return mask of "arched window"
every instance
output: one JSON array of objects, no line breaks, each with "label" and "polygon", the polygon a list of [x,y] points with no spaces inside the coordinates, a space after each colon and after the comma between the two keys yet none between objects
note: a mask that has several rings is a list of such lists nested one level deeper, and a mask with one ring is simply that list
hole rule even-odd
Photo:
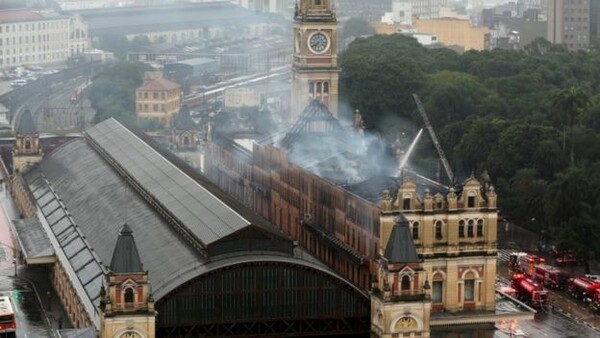
[{"label": "arched window", "polygon": [[469,220],[468,222],[467,233],[468,237],[474,237],[474,222],[473,220]]},{"label": "arched window", "polygon": [[124,301],[126,304],[130,304],[134,302],[134,293],[132,288],[130,287],[125,289],[124,300]]},{"label": "arched window", "polygon": [[435,222],[435,238],[439,240],[439,239],[443,239],[443,222],[440,220],[439,220]]},{"label": "arched window", "polygon": [[413,222],[412,227],[412,235],[413,239],[419,239],[419,222]]},{"label": "arched window", "polygon": [[404,275],[401,280],[401,290],[404,291],[409,291],[410,289],[410,285],[411,283],[410,278],[408,275]]},{"label": "arched window", "polygon": [[329,84],[328,82],[324,82],[323,85],[323,92],[324,94],[328,94],[329,92]]},{"label": "arched window", "polygon": [[484,233],[484,221],[481,219],[480,218],[477,222],[477,237],[483,237]]},{"label": "arched window", "polygon": [[29,151],[30,149],[31,151],[31,142],[28,138],[26,141],[25,139],[25,150]]},{"label": "arched window", "polygon": [[321,95],[322,89],[322,84],[321,82],[317,82],[316,90],[316,94],[319,95]]},{"label": "arched window", "polygon": [[433,275],[432,290],[432,299],[433,303],[442,303],[443,301],[443,274],[438,272]]},{"label": "arched window", "polygon": [[469,272],[465,275],[464,280],[464,301],[474,301],[475,291],[475,277],[473,273],[474,272]]},{"label": "arched window", "polygon": [[314,82],[309,82],[309,94],[312,98],[313,97],[315,93],[314,92],[314,86],[315,88]]},{"label": "arched window", "polygon": [[184,146],[188,146],[190,142],[189,143],[189,138],[186,136],[185,135],[183,142]]},{"label": "arched window", "polygon": [[403,198],[403,210],[410,210],[411,208],[411,196],[409,195],[404,195]]},{"label": "arched window", "polygon": [[462,220],[460,222],[459,220],[458,230],[458,234],[460,238],[464,238],[465,236],[465,222],[466,221]]}]

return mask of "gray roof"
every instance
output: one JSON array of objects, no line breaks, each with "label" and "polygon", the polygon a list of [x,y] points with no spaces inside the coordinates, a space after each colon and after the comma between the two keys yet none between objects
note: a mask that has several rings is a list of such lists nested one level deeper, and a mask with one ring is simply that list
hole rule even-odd
[{"label": "gray roof", "polygon": [[196,28],[200,29],[234,25],[239,26],[256,22],[265,22],[265,20],[255,13],[227,1],[204,3],[176,4],[155,6],[133,7],[123,7],[81,10],[70,12],[79,14],[88,25],[89,32],[91,36],[107,33],[129,34],[135,33],[169,31],[174,30]]},{"label": "gray roof", "polygon": [[[77,276],[92,301],[96,302],[103,277],[99,265],[92,264],[91,247],[99,262],[110,263],[118,234],[125,219],[136,235],[136,241],[143,244],[137,249],[152,282],[155,299],[159,299],[181,283],[197,276],[200,272],[188,268],[202,264],[195,249],[184,244],[184,241],[160,215],[139,195],[130,191],[122,177],[93,150],[84,139],[77,139],[61,146],[45,157],[41,163],[26,174],[26,179],[32,192],[70,263],[76,270]],[[49,189],[49,182],[57,196],[48,193]],[[58,202],[58,195],[63,200]],[[58,208],[62,204],[65,208]]]},{"label": "gray roof", "polygon": [[27,109],[22,112],[19,116],[19,118],[16,124],[16,128],[17,134],[33,134],[37,133],[37,129],[32,116],[30,110]]},{"label": "gray roof", "polygon": [[189,59],[178,62],[174,64],[182,64],[192,66],[207,64],[214,63],[218,63],[218,61],[214,59],[208,58],[204,58],[200,57],[202,58],[197,58]]},{"label": "gray roof", "polygon": [[140,259],[134,237],[131,229],[126,222],[121,230],[115,246],[110,266],[110,270],[114,273],[143,273],[143,266]]},{"label": "gray roof", "polygon": [[412,237],[408,220],[401,214],[396,220],[386,246],[384,256],[390,263],[399,263],[401,264],[416,263],[420,262]]},{"label": "gray roof", "polygon": [[249,225],[248,221],[201,185],[195,181],[166,159],[155,150],[118,122],[111,118],[95,126],[87,131],[92,140],[96,143],[133,178],[142,184],[146,191],[153,197],[191,232],[202,244],[209,245]]},{"label": "gray roof", "polygon": [[53,256],[54,252],[51,243],[41,225],[37,219],[20,219],[13,221],[17,239],[20,247],[27,261],[28,259]]}]

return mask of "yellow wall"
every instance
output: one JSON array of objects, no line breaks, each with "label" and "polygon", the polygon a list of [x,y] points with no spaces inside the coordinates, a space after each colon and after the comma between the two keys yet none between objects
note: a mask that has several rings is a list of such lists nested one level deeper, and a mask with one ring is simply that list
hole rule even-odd
[{"label": "yellow wall", "polygon": [[477,50],[482,50],[486,49],[486,39],[490,30],[486,27],[473,27],[468,20],[455,19],[451,18],[437,19],[419,19],[415,18],[414,23],[416,30],[420,33],[434,34],[438,37],[438,41],[448,46],[453,45],[458,45],[463,47],[465,51],[472,49]]}]

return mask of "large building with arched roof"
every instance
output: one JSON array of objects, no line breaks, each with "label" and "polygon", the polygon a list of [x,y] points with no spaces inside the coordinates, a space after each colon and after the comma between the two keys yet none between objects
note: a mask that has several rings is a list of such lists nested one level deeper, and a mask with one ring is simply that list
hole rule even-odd
[{"label": "large building with arched roof", "polygon": [[[141,308],[148,309],[151,300],[156,311],[155,333],[141,327],[124,327],[114,332],[114,337],[130,337],[134,333],[145,337],[221,336],[263,336],[365,335],[369,329],[369,298],[366,293],[298,246],[292,239],[227,195],[175,157],[170,155],[141,133],[110,119],[86,131],[83,138],[73,140],[52,151],[39,163],[13,180],[12,194],[19,195],[19,206],[32,209],[55,257],[50,269],[53,285],[60,297],[72,323],[77,328],[93,327],[102,334],[106,320],[101,320],[108,306],[126,302],[125,293],[114,292],[112,301],[106,301],[107,276],[113,275],[117,239],[125,223],[135,239],[140,260],[147,275],[147,291],[121,307],[119,318],[126,321]],[[36,254],[30,247],[20,248],[33,265]],[[131,278],[130,284],[144,279]]]}]

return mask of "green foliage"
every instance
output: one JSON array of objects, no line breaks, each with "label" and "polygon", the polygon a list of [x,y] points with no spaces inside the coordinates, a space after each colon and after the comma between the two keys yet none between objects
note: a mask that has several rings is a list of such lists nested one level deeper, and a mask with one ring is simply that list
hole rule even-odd
[{"label": "green foliage", "polygon": [[[400,132],[415,133],[423,124],[410,94],[418,93],[459,180],[475,172],[489,171],[499,194],[499,208],[519,224],[534,218],[538,221],[527,223],[537,231],[544,230],[561,239],[560,244],[566,248],[578,248],[584,258],[600,258],[600,249],[593,247],[598,241],[585,241],[590,238],[600,239],[600,225],[594,221],[600,217],[600,98],[600,51],[573,52],[542,39],[537,39],[520,51],[509,50],[471,51],[459,54],[447,49],[426,49],[411,38],[399,34],[356,39],[341,56],[340,97],[353,109],[360,109],[368,128],[384,134],[391,142]],[[420,147],[419,155],[438,158],[433,147]],[[423,164],[431,160],[419,159]]]},{"label": "green foliage", "polygon": [[97,111],[94,117],[94,123],[100,122],[108,118],[113,117],[125,123],[132,124],[136,124],[135,107],[135,88],[139,87],[143,81],[143,75],[145,71],[150,70],[148,66],[141,63],[134,63],[124,62],[105,68],[94,80],[90,87],[88,96],[91,102],[91,106]]},{"label": "green foliage", "polygon": [[353,37],[357,37],[368,36],[375,34],[375,30],[371,27],[367,21],[361,18],[349,18],[344,24],[342,30],[342,39]]}]

